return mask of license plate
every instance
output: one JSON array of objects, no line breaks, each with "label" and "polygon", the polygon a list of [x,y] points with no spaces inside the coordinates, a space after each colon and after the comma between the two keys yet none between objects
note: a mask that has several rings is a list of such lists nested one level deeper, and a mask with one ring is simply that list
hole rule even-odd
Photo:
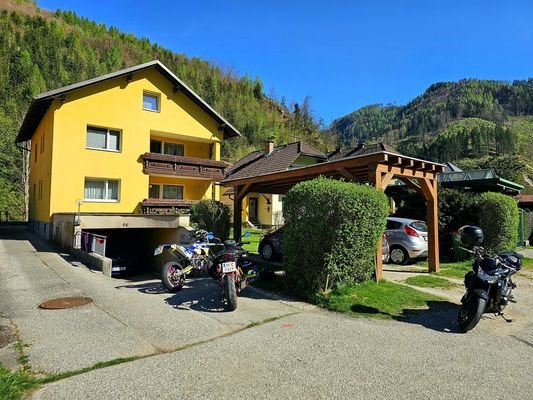
[{"label": "license plate", "polygon": [[156,248],[155,248],[154,252],[154,256],[156,256],[162,253],[163,251],[164,246],[162,245],[161,245]]},{"label": "license plate", "polygon": [[236,262],[232,261],[230,262],[226,262],[222,263],[222,272],[225,273],[235,272],[236,270]]},{"label": "license plate", "polygon": [[112,272],[123,271],[125,271],[127,268],[124,266],[119,266],[117,267],[112,267]]}]

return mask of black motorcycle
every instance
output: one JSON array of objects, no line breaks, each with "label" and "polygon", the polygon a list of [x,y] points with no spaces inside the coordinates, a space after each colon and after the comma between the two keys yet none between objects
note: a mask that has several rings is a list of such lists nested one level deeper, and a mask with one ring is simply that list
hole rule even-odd
[{"label": "black motorcycle", "polygon": [[479,227],[468,225],[459,229],[461,248],[475,256],[471,271],[466,274],[464,280],[466,291],[462,298],[458,318],[458,324],[463,331],[467,332],[475,327],[479,321],[483,313],[493,313],[502,317],[508,322],[513,322],[503,316],[503,311],[509,302],[515,302],[511,291],[517,286],[510,277],[522,268],[522,255],[515,252],[505,252],[490,256],[485,254],[484,249],[480,245],[483,240],[483,232]]},{"label": "black motorcycle", "polygon": [[[242,248],[243,241],[239,243],[233,240],[227,240],[223,242],[224,247],[223,250],[215,256],[208,270],[210,276],[220,282],[222,289],[223,297],[230,311],[237,309],[237,297],[246,286],[259,278],[259,273],[257,267],[247,259],[248,252]],[[249,232],[244,235],[249,237]]]}]

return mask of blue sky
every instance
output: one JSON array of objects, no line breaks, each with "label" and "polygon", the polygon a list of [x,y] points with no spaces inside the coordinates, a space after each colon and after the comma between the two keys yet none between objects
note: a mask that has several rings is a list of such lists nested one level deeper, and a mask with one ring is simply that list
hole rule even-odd
[{"label": "blue sky", "polygon": [[526,79],[533,76],[533,1],[508,0],[388,1],[294,0],[290,1],[200,0],[187,1],[155,0],[150,2],[135,0],[88,1],[84,0],[37,0],[38,6],[50,10],[62,9],[74,11],[81,16],[151,40],[175,52],[197,57],[233,68],[241,75],[259,76],[264,83],[265,93],[287,98],[287,103],[300,102],[309,95],[314,113],[327,123],[365,105],[379,103],[404,104],[421,93],[432,83],[470,78],[503,80]]}]

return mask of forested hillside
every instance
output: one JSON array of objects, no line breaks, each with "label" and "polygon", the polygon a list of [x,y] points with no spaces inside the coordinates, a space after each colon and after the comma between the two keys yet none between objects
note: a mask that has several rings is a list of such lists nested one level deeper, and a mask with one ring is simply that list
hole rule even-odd
[{"label": "forested hillside", "polygon": [[102,24],[97,24],[68,11],[49,12],[37,8],[33,1],[5,0],[0,5],[0,210],[10,209],[11,214],[21,214],[23,188],[21,151],[15,147],[14,139],[33,96],[43,92],[148,61],[158,59],[242,132],[243,137],[224,142],[222,153],[223,158],[230,161],[238,159],[252,150],[262,147],[266,138],[273,138],[278,144],[301,139],[323,150],[334,145],[327,142],[328,136],[321,133],[319,124],[312,114],[309,97],[288,106],[265,95],[262,81],[258,77],[240,76],[230,68],[226,68],[170,51],[144,38],[138,38]]},{"label": "forested hillside", "polygon": [[[344,145],[349,146],[360,142],[380,140],[390,144],[403,154],[424,158],[440,162],[468,160],[478,160],[472,163],[462,162],[466,165],[481,165],[495,168],[502,177],[513,180],[526,186],[526,192],[533,192],[531,185],[533,174],[533,79],[510,82],[499,81],[469,80],[433,84],[422,94],[404,106],[386,105],[374,105],[361,108],[348,115],[333,121],[330,128]],[[517,164],[521,168],[519,173],[515,172]]]}]

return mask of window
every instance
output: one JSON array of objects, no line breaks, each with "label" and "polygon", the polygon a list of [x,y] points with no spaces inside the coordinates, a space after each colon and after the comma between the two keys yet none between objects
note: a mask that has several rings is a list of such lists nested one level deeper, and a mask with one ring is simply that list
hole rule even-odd
[{"label": "window", "polygon": [[164,149],[163,153],[166,154],[170,155],[183,156],[184,154],[184,145],[180,144],[164,142]]},{"label": "window", "polygon": [[159,110],[159,95],[145,92],[143,94],[143,109],[145,110],[158,112]]},{"label": "window", "polygon": [[158,140],[150,140],[150,152],[153,153],[162,153],[162,142]]},{"label": "window", "polygon": [[87,129],[86,147],[90,149],[99,149],[111,151],[120,151],[120,131],[103,128],[92,127],[88,126]]},{"label": "window", "polygon": [[183,186],[173,185],[163,185],[163,199],[182,200],[183,198]]},{"label": "window", "polygon": [[93,179],[85,178],[84,195],[84,199],[87,200],[115,201],[118,201],[119,197],[119,180]]},{"label": "window", "polygon": [[159,140],[150,140],[150,152],[153,153],[172,155],[180,156],[184,156],[184,145],[182,144],[168,142],[164,142]]},{"label": "window", "polygon": [[152,199],[159,199],[160,197],[160,185],[150,185],[149,190],[149,198]]}]

